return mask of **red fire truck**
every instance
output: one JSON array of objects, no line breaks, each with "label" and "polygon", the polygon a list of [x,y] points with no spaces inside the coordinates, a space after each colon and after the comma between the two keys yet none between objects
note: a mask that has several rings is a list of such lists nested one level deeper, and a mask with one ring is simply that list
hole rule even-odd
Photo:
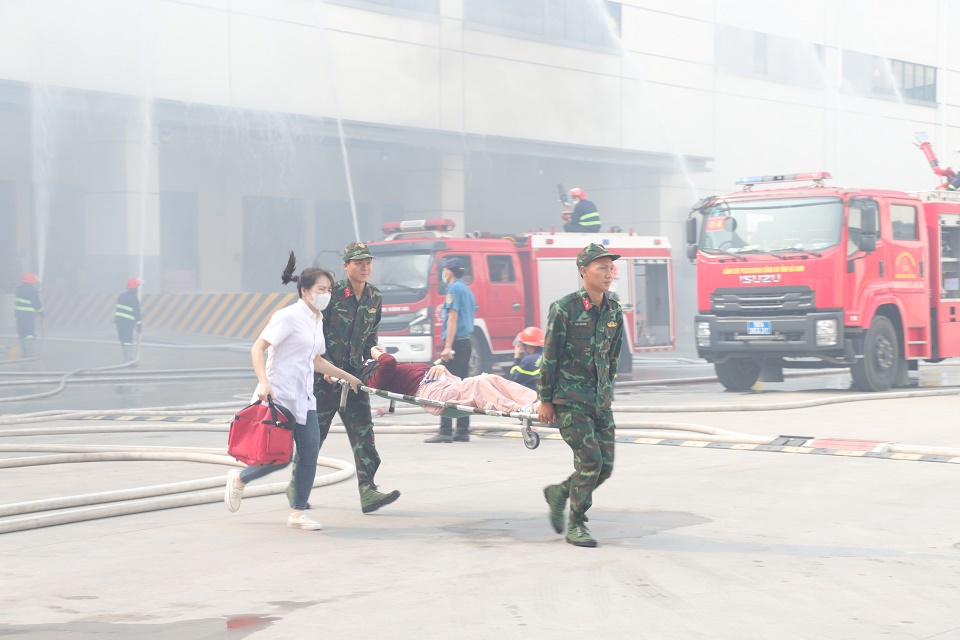
[{"label": "red fire truck", "polygon": [[[742,191],[705,199],[696,205],[687,226],[688,258],[696,261],[699,316],[694,319],[698,354],[714,364],[719,380],[727,390],[749,390],[758,380],[781,381],[783,368],[850,367],[855,388],[866,391],[880,391],[907,384],[907,375],[921,360],[935,362],[960,355],[960,197],[945,188],[954,171],[940,168],[924,136],[917,139],[942,183],[937,190],[915,194],[886,190],[826,187],[827,172],[741,178]],[[783,188],[781,182],[810,182],[797,188]],[[754,190],[760,184],[773,184],[774,188]],[[703,221],[698,235],[697,217]]]},{"label": "red fire truck", "polygon": [[382,227],[387,239],[369,244],[377,260],[371,281],[383,293],[383,313],[379,334],[380,344],[401,362],[427,362],[437,358],[441,350],[441,311],[445,293],[440,274],[445,258],[458,257],[467,265],[463,280],[471,289],[478,304],[472,341],[471,374],[492,370],[493,365],[513,361],[513,340],[526,325],[544,327],[550,303],[582,286],[574,257],[589,242],[603,243],[623,258],[615,262],[618,274],[611,294],[616,295],[624,310],[625,342],[620,365],[630,371],[634,353],[674,349],[674,334],[671,257],[668,239],[624,233],[588,234],[539,232],[502,236],[475,232],[469,237],[453,237],[454,222],[448,219],[389,222]]}]

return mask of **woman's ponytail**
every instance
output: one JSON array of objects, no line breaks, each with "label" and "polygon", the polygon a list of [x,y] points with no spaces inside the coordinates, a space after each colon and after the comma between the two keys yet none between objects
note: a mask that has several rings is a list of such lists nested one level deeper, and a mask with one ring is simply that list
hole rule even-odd
[{"label": "woman's ponytail", "polygon": [[291,282],[299,282],[300,277],[293,274],[296,266],[296,260],[294,252],[291,250],[289,254],[288,262],[281,276],[282,282],[284,284]]}]

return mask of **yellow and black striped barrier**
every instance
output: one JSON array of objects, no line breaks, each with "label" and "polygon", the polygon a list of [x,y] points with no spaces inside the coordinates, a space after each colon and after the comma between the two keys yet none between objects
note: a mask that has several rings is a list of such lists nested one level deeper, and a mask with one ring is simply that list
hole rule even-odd
[{"label": "yellow and black striped barrier", "polygon": [[[142,324],[149,329],[161,329],[206,335],[254,340],[275,311],[295,301],[295,293],[237,293],[232,294],[146,294],[141,301]],[[52,299],[45,309],[45,323],[50,327],[108,325],[113,323],[116,297],[111,294],[73,294]]]}]

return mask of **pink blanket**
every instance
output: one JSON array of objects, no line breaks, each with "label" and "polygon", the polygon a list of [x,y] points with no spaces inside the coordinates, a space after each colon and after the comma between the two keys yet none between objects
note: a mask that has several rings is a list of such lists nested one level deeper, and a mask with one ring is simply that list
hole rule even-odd
[{"label": "pink blanket", "polygon": [[[488,374],[462,379],[447,373],[442,379],[433,382],[420,384],[417,395],[420,397],[483,409],[489,409],[507,412],[518,411],[523,407],[535,403],[538,393],[526,387],[498,376]],[[425,410],[434,415],[441,415],[444,409],[437,407],[424,406]]]}]

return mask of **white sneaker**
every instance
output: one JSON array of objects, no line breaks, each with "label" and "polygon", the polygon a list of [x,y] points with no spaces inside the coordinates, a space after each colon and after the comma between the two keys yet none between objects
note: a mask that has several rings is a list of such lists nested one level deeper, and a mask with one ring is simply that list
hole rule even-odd
[{"label": "white sneaker", "polygon": [[314,520],[301,511],[293,511],[288,518],[288,527],[309,530],[322,530],[322,524]]},{"label": "white sneaker", "polygon": [[235,469],[228,472],[225,489],[224,501],[229,511],[236,512],[240,507],[245,485],[239,481],[240,470]]}]

